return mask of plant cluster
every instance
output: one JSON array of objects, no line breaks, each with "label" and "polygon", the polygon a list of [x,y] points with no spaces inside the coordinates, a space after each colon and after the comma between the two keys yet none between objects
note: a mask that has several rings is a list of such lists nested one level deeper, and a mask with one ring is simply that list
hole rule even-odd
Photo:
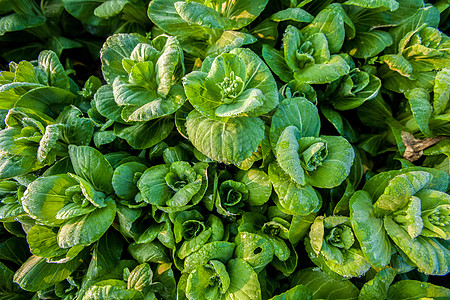
[{"label": "plant cluster", "polygon": [[[450,270],[450,39],[444,32],[449,26],[449,1],[412,0],[233,0],[40,0],[0,0],[0,54],[6,63],[0,74],[0,255],[0,295],[2,299],[313,299],[397,299],[450,298],[450,290],[442,284]],[[75,66],[90,61],[89,76],[81,76]],[[93,54],[88,59],[70,48]]]}]

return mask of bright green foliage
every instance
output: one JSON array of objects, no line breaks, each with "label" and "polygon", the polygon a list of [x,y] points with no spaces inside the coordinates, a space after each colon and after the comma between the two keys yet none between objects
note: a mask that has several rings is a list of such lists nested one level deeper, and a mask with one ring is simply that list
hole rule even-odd
[{"label": "bright green foliage", "polygon": [[450,4],[444,0],[323,0],[94,0],[0,0],[0,299],[138,299],[142,300],[231,299],[450,299],[445,283],[450,270],[450,108],[449,29]]}]

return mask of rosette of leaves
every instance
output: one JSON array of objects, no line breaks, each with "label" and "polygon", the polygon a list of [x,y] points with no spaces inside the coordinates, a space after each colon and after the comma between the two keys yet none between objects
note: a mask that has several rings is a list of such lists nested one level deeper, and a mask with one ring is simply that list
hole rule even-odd
[{"label": "rosette of leaves", "polygon": [[270,141],[273,150],[276,155],[276,162],[269,164],[269,175],[277,195],[275,202],[280,210],[288,214],[305,216],[320,210],[321,199],[313,187],[326,188],[332,188],[341,184],[350,173],[355,154],[353,148],[345,138],[337,136],[319,136],[320,126],[320,121],[317,109],[311,102],[304,98],[290,98],[282,101],[273,116],[270,131]]},{"label": "rosette of leaves", "polygon": [[9,110],[5,120],[6,128],[0,131],[1,163],[0,178],[4,179],[26,174],[33,171],[43,168],[44,166],[53,164],[58,156],[63,157],[67,155],[67,145],[58,139],[61,130],[61,126],[48,116],[42,113],[25,108],[18,107]]},{"label": "rosette of leaves", "polygon": [[254,269],[258,273],[264,269],[267,264],[271,263],[276,269],[280,271],[286,276],[292,274],[297,266],[298,257],[294,247],[291,243],[289,233],[292,223],[288,220],[289,216],[282,213],[276,207],[272,206],[267,210],[267,217],[261,213],[253,212],[246,212],[239,221],[239,225],[238,229],[239,233],[235,240],[236,246],[236,256],[242,258],[250,264]]},{"label": "rosette of leaves", "polygon": [[154,276],[152,269],[148,263],[145,263],[138,265],[130,271],[128,268],[124,268],[122,279],[107,279],[96,282],[85,291],[82,299],[139,299],[156,298],[155,294],[161,290],[162,282],[153,282]]},{"label": "rosette of leaves", "polygon": [[257,169],[252,169],[248,170],[240,170],[233,177],[229,171],[224,170],[214,173],[212,196],[207,199],[203,199],[203,202],[209,211],[213,210],[214,205],[218,213],[224,216],[234,218],[238,215],[242,214],[246,206],[254,207],[263,205],[269,200],[272,190],[272,185],[268,176],[263,170]]},{"label": "rosette of leaves", "polygon": [[412,167],[380,173],[369,180],[365,185],[362,191],[357,191],[350,200],[350,216],[355,235],[360,243],[365,257],[373,265],[377,267],[385,267],[391,260],[391,240],[404,261],[425,274],[436,275],[446,275],[450,270],[449,261],[450,253],[446,245],[449,238],[449,213],[450,197],[446,192],[449,180],[448,174],[440,170],[418,167]]},{"label": "rosette of leaves", "polygon": [[166,212],[173,212],[186,210],[200,202],[208,187],[207,172],[208,164],[201,162],[193,164],[183,161],[177,161],[170,164],[163,164],[154,166],[147,169],[140,178],[137,185],[143,198],[146,203],[153,205]]},{"label": "rosette of leaves", "polygon": [[203,58],[209,55],[217,55],[248,44],[254,43],[257,40],[252,35],[238,30],[248,25],[263,11],[268,1],[264,0],[255,1],[251,4],[244,0],[232,1],[203,1],[152,0],[148,9],[148,15],[152,22],[166,32],[178,37],[185,51],[197,57]]},{"label": "rosette of leaves", "polygon": [[206,156],[219,162],[239,164],[256,152],[264,136],[265,125],[260,116],[270,111],[278,105],[278,93],[275,81],[269,69],[255,53],[248,49],[239,48],[213,58],[209,57],[203,63],[200,71],[193,71],[184,77],[183,82],[187,98],[195,109],[189,113],[186,123],[187,132],[190,140],[195,147]]},{"label": "rosette of leaves", "polygon": [[184,273],[179,280],[177,290],[189,299],[221,299],[234,298],[238,299],[247,297],[252,294],[252,298],[261,299],[261,291],[257,273],[254,270],[247,262],[240,258],[232,258],[235,245],[232,243],[220,241],[216,241],[204,245],[196,252],[187,257],[184,262]]},{"label": "rosette of leaves", "polygon": [[[225,231],[224,226],[219,217],[211,214],[205,219],[199,211],[195,210],[188,210],[170,214],[173,225],[173,230],[175,241],[177,244],[176,256],[181,260],[183,260],[187,257],[201,248],[204,244],[216,241],[220,241],[223,239]],[[181,262],[178,267],[182,270],[183,268]]]},{"label": "rosette of leaves", "polygon": [[350,71],[350,73],[329,84],[327,88],[326,95],[328,96],[328,100],[336,110],[348,110],[356,108],[363,104],[363,103],[376,97],[381,87],[381,80],[370,72],[363,71],[364,69],[355,68]]},{"label": "rosette of leaves", "polygon": [[143,199],[137,185],[139,180],[144,172],[148,169],[146,165],[142,163],[135,161],[131,161],[119,165],[114,171],[112,179],[112,185],[114,189],[115,194],[120,198],[119,202],[124,205],[130,208],[137,208],[148,205],[147,204]]},{"label": "rosette of leaves", "polygon": [[309,233],[309,237],[305,239],[305,245],[311,259],[317,264],[323,268],[323,263],[332,271],[342,276],[349,277],[360,277],[366,273],[371,267],[370,263],[366,261],[359,246],[352,229],[350,219],[343,216],[330,216],[328,217],[318,216],[312,225]]},{"label": "rosette of leaves", "polygon": [[15,107],[22,107],[40,111],[54,118],[69,104],[76,104],[77,99],[75,94],[78,89],[73,83],[66,73],[56,54],[52,51],[47,50],[40,52],[37,63],[33,63],[23,60],[18,63],[12,62],[9,63],[9,71],[0,71],[0,95],[2,98],[0,105],[0,109],[9,109]]},{"label": "rosette of leaves", "polygon": [[[433,90],[433,80],[436,75],[436,70],[438,71],[448,67],[450,59],[450,54],[448,47],[450,40],[448,36],[437,29],[439,17],[435,8],[429,7],[422,9],[395,29],[390,30],[394,40],[393,49],[388,49],[385,54],[378,59],[385,64],[379,68],[379,72],[382,76],[385,88],[400,93],[404,93],[414,88],[423,88],[429,91]],[[428,17],[425,23],[422,19],[423,15]]]},{"label": "rosette of leaves", "polygon": [[[143,149],[151,147],[165,139],[173,129],[174,123],[170,115],[183,105],[186,99],[183,88],[179,82],[184,73],[183,53],[175,37],[170,37],[165,35],[159,36],[150,41],[142,36],[135,34],[115,34],[107,39],[101,51],[102,69],[104,77],[108,85],[102,86],[97,92],[92,102],[91,116],[100,115],[106,118],[103,122],[102,132],[108,143],[114,140],[116,136],[126,140],[134,149]],[[114,123],[113,131],[105,130]]]},{"label": "rosette of leaves", "polygon": [[115,102],[122,108],[121,117],[126,122],[136,121],[141,123],[174,113],[186,100],[180,80],[184,73],[183,53],[175,37],[162,35],[155,38],[150,43],[146,42],[144,37],[127,34],[117,34],[108,38],[101,51],[102,69],[105,80],[112,85]]},{"label": "rosette of leaves", "polygon": [[25,215],[26,217],[26,213],[23,209],[21,199],[26,189],[28,184],[32,182],[37,176],[31,175],[16,177],[8,180],[4,180],[0,181],[0,222],[13,222],[17,219],[15,218]]},{"label": "rosette of leaves", "polygon": [[[31,228],[27,235],[27,240],[33,254],[49,259],[72,258],[85,247],[100,239],[112,224],[116,215],[116,204],[112,195],[113,189],[111,182],[113,171],[112,167],[102,154],[97,150],[88,146],[78,146],[70,145],[69,154],[75,174],[70,173],[40,177],[29,184],[22,198],[22,206],[31,218],[35,219],[37,224]],[[46,243],[41,243],[45,236]]]},{"label": "rosette of leaves", "polygon": [[286,29],[283,39],[283,51],[277,50],[268,45],[264,45],[262,53],[265,60],[271,69],[282,81],[288,82],[295,78],[299,83],[314,84],[324,84],[332,82],[349,73],[350,67],[343,57],[339,55],[330,55],[329,42],[326,35],[322,32],[302,32],[290,24]]}]

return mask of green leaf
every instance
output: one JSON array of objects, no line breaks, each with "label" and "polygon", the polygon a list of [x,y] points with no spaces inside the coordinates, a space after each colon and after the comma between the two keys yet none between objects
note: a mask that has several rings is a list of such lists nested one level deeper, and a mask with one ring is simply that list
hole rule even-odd
[{"label": "green leaf", "polygon": [[74,94],[68,91],[61,89],[57,87],[39,87],[29,91],[21,96],[17,102],[15,103],[15,107],[20,107],[32,109],[37,112],[41,112],[46,114],[52,117],[57,117],[63,110],[66,106],[71,104],[75,104],[76,98]]},{"label": "green leaf", "polygon": [[194,110],[187,116],[187,131],[192,144],[201,152],[208,157],[220,162],[228,163],[239,164],[247,158],[251,156],[257,149],[264,137],[264,124],[262,120],[258,118],[243,117],[241,118],[231,118],[226,122],[216,121],[203,116],[198,112]]},{"label": "green leaf", "polygon": [[387,299],[387,292],[397,273],[394,269],[390,268],[385,269],[381,270],[376,274],[374,278],[364,284],[364,285],[361,289],[360,293],[357,300],[368,300]]},{"label": "green leaf", "polygon": [[[194,271],[190,273],[187,279],[186,288],[186,296],[191,299],[198,299],[203,297],[216,298],[221,294],[225,293],[228,289],[230,285],[230,278],[226,269],[225,265],[219,261],[215,260],[211,260],[208,265],[201,265],[197,267]],[[210,282],[212,277],[215,279],[215,282]]]},{"label": "green leaf", "polygon": [[251,266],[243,260],[238,258],[228,260],[227,269],[229,274],[230,280],[230,286],[226,293],[226,297],[230,299],[261,299],[261,290],[260,285],[258,280],[258,276]]},{"label": "green leaf", "polygon": [[393,241],[406,255],[419,270],[424,273],[430,275],[444,275],[448,273],[450,268],[449,262],[450,260],[450,251],[436,239],[419,236],[418,238],[412,239],[406,230],[399,225],[389,216],[385,216],[384,221],[384,226],[388,234]]},{"label": "green leaf", "polygon": [[245,184],[249,191],[249,195],[247,201],[248,205],[257,206],[262,205],[268,201],[272,192],[272,185],[270,181],[269,177],[264,171],[256,169],[252,169],[245,171],[238,171],[235,176],[236,180]]},{"label": "green leaf", "polygon": [[114,124],[114,130],[115,134],[120,138],[125,139],[129,145],[135,149],[145,149],[154,146],[165,139],[171,132],[174,127],[174,123],[172,117],[164,117],[146,122],[140,122],[134,125],[129,126],[121,124]]},{"label": "green leaf", "polygon": [[160,206],[165,205],[166,201],[170,199],[173,194],[173,192],[167,184],[165,180],[165,176],[169,173],[170,169],[169,165],[158,165],[149,168],[143,173],[138,182],[137,186],[140,191],[145,202],[151,204]]},{"label": "green leaf", "polygon": [[292,72],[289,67],[286,63],[283,53],[266,44],[263,44],[262,51],[262,55],[265,61],[270,68],[282,81],[287,82],[291,81],[293,78]]},{"label": "green leaf", "polygon": [[12,262],[16,264],[21,265],[27,260],[30,255],[29,251],[29,247],[25,239],[20,238],[15,236],[9,238],[1,243],[0,244],[0,260]]},{"label": "green leaf", "polygon": [[216,29],[226,30],[233,29],[233,25],[234,25],[232,21],[221,16],[219,12],[211,8],[200,3],[187,1],[179,1],[174,3],[175,8],[179,16],[189,24],[194,24],[209,28]]},{"label": "green leaf", "polygon": [[28,231],[27,236],[27,241],[29,245],[31,253],[37,256],[47,258],[55,257],[65,255],[67,251],[66,249],[62,249],[58,246],[57,237],[57,233],[51,228],[44,226],[39,225],[35,225]]},{"label": "green leaf", "polygon": [[113,192],[113,188],[111,183],[113,175],[113,169],[104,156],[97,150],[88,146],[79,146],[69,145],[69,154],[76,174],[78,175],[93,185],[96,190],[104,192],[108,194]]},{"label": "green leaf", "polygon": [[24,30],[24,29],[36,27],[42,25],[46,22],[46,18],[44,16],[14,13],[9,15],[0,17],[0,36],[3,36],[5,33]]},{"label": "green leaf", "polygon": [[172,262],[167,253],[167,248],[163,246],[160,242],[155,241],[149,243],[141,244],[133,243],[128,246],[128,250],[133,257],[141,264],[146,262],[151,263],[168,263]]},{"label": "green leaf", "polygon": [[382,268],[386,266],[390,261],[391,257],[391,244],[383,227],[383,221],[375,217],[371,199],[368,193],[364,191],[358,191],[353,194],[349,204],[350,210],[350,217],[355,235],[359,242],[363,253],[366,259],[375,267]]},{"label": "green leaf", "polygon": [[124,105],[121,114],[122,119],[127,122],[137,121],[140,122],[145,122],[168,115],[173,113],[182,106],[186,99],[183,89],[180,85],[175,85],[171,87],[166,98],[159,97],[154,99],[155,92],[139,85],[129,84],[121,78],[117,76],[113,84],[114,97],[117,104]]},{"label": "green leaf", "polygon": [[300,71],[294,73],[294,78],[302,83],[313,84],[322,84],[329,83],[336,80],[340,77],[349,73],[350,68],[346,61],[339,55],[333,55],[330,60],[324,63],[311,65]]},{"label": "green leaf", "polygon": [[395,0],[367,0],[363,1],[353,0],[348,0],[342,4],[347,5],[353,5],[366,8],[385,8],[390,10],[391,11],[395,11],[399,8],[399,3]]},{"label": "green leaf", "polygon": [[94,98],[91,103],[92,106],[96,108],[99,113],[103,116],[116,122],[124,123],[123,118],[122,120],[121,113],[123,108],[117,105],[114,98],[113,90],[111,85],[104,85],[99,88],[95,94]]},{"label": "green leaf", "polygon": [[301,284],[308,288],[313,294],[315,299],[358,299],[359,290],[348,280],[336,279],[330,277],[318,268],[307,268],[295,273],[294,275],[289,278],[292,285],[296,285]]},{"label": "green leaf", "polygon": [[66,189],[78,183],[69,176],[64,174],[65,175],[57,175],[45,177],[40,177],[31,183],[24,194],[22,200],[22,205],[29,216],[37,220],[45,225],[54,226],[60,226],[64,221],[56,218],[56,213],[67,204],[72,202],[70,197],[65,195]]},{"label": "green leaf", "polygon": [[143,299],[143,296],[141,292],[133,289],[126,289],[126,286],[122,286],[119,284],[124,282],[118,280],[114,280],[110,279],[112,280],[107,280],[101,281],[95,284],[88,289],[84,295],[83,300],[94,299],[94,300],[107,299],[134,299],[138,300],[139,299]]},{"label": "green leaf", "polygon": [[[87,251],[82,251],[77,257],[65,263],[47,263],[45,259],[34,255],[29,258],[16,272],[14,276],[14,282],[18,283],[22,289],[29,291],[35,292],[46,289],[67,278],[87,259]],[[47,275],[51,274],[51,276]]]},{"label": "green leaf", "polygon": [[311,136],[316,138],[319,134],[320,128],[320,120],[318,111],[314,104],[302,97],[296,98],[289,98],[282,101],[278,106],[277,110],[273,116],[270,131],[270,140],[273,151],[275,148],[283,131],[290,125],[295,126],[299,132],[299,136],[298,138]]},{"label": "green leaf", "polygon": [[[148,9],[148,16],[152,22],[162,29],[170,34],[177,36],[191,35],[193,37],[199,37],[204,33],[204,29],[200,26],[196,24],[190,24],[181,18],[176,9],[175,4],[179,0],[154,0],[149,3]],[[185,29],[189,28],[189,30]]]},{"label": "green leaf", "polygon": [[82,117],[82,111],[75,106],[71,105],[66,107],[60,114],[56,120],[57,123],[62,123],[64,125],[61,131],[61,136],[64,141],[68,144],[84,145],[88,145],[90,142],[94,133],[94,124],[90,119]]},{"label": "green leaf", "polygon": [[278,196],[276,203],[278,208],[285,213],[297,216],[298,215],[305,216],[320,209],[321,204],[321,200],[313,188],[309,185],[302,186],[291,181],[290,176],[283,171],[276,163],[269,164],[269,170],[268,174],[271,181],[272,181],[273,187]]},{"label": "green leaf", "polygon": [[184,262],[184,272],[190,273],[199,265],[203,265],[212,260],[218,260],[225,264],[232,256],[236,244],[222,241],[214,241],[216,242],[211,242],[204,245],[196,252],[187,257]]},{"label": "green leaf", "polygon": [[290,20],[292,21],[310,23],[314,18],[313,16],[306,11],[300,8],[296,7],[297,8],[289,8],[282,10],[279,11],[273,14],[270,18],[272,20],[276,22],[286,21]]},{"label": "green leaf", "polygon": [[311,300],[313,299],[313,295],[312,293],[306,286],[299,284],[284,293],[277,295],[269,299],[272,300],[293,300],[298,299]]},{"label": "green leaf", "polygon": [[384,49],[392,44],[392,38],[389,33],[379,30],[374,30],[369,32],[361,32],[357,34],[355,38],[345,43],[343,48],[347,53],[356,58],[365,58],[365,59],[376,56],[384,50]]},{"label": "green leaf", "polygon": [[92,257],[88,266],[85,277],[83,278],[82,287],[84,289],[90,286],[96,279],[106,275],[111,272],[112,272],[114,268],[118,266],[122,252],[123,248],[123,241],[118,233],[113,231],[109,231],[103,235],[93,248]]},{"label": "green leaf", "polygon": [[100,57],[102,62],[102,69],[103,75],[105,79],[108,84],[112,84],[115,78],[121,76],[128,77],[128,73],[124,70],[122,63],[122,59],[130,57],[133,50],[139,43],[144,43],[146,42],[144,38],[138,35],[122,34],[116,34],[109,37],[105,42],[102,48],[100,53]]},{"label": "green leaf", "polygon": [[399,300],[415,298],[425,298],[444,299],[450,297],[450,290],[444,287],[435,285],[427,282],[423,282],[414,280],[402,280],[390,286],[388,293],[388,299],[399,299]]},{"label": "green leaf", "polygon": [[60,62],[58,57],[55,52],[49,50],[45,50],[40,53],[38,59],[38,67],[44,71],[47,76],[48,80],[48,85],[66,90],[70,90],[70,85],[69,78],[65,72],[64,68]]},{"label": "green leaf", "polygon": [[230,52],[231,50],[256,42],[256,38],[253,36],[247,33],[236,31],[228,30],[223,32],[221,36],[215,41],[215,43],[209,46],[206,51],[206,55],[210,56],[214,56],[219,55],[222,53]]},{"label": "green leaf", "polygon": [[94,211],[86,215],[69,219],[60,229],[58,233],[58,243],[61,248],[69,248],[78,245],[82,245],[86,246],[91,244],[101,238],[112,224],[116,214],[116,206],[114,200],[106,201],[106,207],[98,208]]},{"label": "green leaf", "polygon": [[394,212],[406,205],[410,198],[416,194],[420,190],[429,186],[431,181],[433,177],[430,173],[422,171],[412,171],[407,173],[395,176],[394,178],[389,181],[389,185],[385,188],[383,193],[377,200],[374,205],[374,207],[387,211]]},{"label": "green leaf", "polygon": [[242,259],[248,263],[252,267],[257,274],[264,269],[266,265],[272,261],[274,253],[274,248],[270,241],[266,238],[258,234],[246,232],[240,232],[238,236],[236,236],[235,243],[236,243],[235,256]]},{"label": "green leaf", "polygon": [[126,4],[131,3],[127,0],[119,0],[111,1],[107,0],[98,6],[94,11],[94,15],[98,17],[106,19],[114,16],[120,13],[124,8]]},{"label": "green leaf", "polygon": [[424,135],[429,137],[433,135],[429,126],[431,116],[433,111],[432,107],[430,103],[430,98],[429,94],[425,89],[421,88],[416,88],[409,91],[405,93],[405,96],[409,101],[413,115],[420,129]]},{"label": "green leaf", "polygon": [[[328,46],[331,53],[337,53],[341,48],[343,44],[345,36],[344,22],[344,18],[341,11],[338,9],[329,7],[320,11],[319,13],[310,24],[302,29],[302,33],[307,35],[311,35],[315,33],[323,33],[327,38],[328,42]],[[341,8],[339,4],[334,4],[340,8]]]},{"label": "green leaf", "polygon": [[140,163],[136,162],[130,162],[121,165],[115,169],[113,174],[112,181],[112,185],[117,196],[118,196],[122,199],[130,201],[134,199],[136,195],[139,191],[137,187],[137,184],[140,177],[145,171],[147,168],[146,166]]},{"label": "green leaf", "polygon": [[435,79],[435,83],[433,93],[434,91],[433,107],[436,113],[436,114],[440,114],[444,112],[448,105],[450,96],[450,69],[445,68],[437,72]]},{"label": "green leaf", "polygon": [[144,289],[152,284],[152,281],[153,273],[150,267],[147,263],[143,263],[145,264],[138,265],[136,268],[131,271],[129,277],[128,275],[127,289],[133,289],[141,291],[145,290]]}]

